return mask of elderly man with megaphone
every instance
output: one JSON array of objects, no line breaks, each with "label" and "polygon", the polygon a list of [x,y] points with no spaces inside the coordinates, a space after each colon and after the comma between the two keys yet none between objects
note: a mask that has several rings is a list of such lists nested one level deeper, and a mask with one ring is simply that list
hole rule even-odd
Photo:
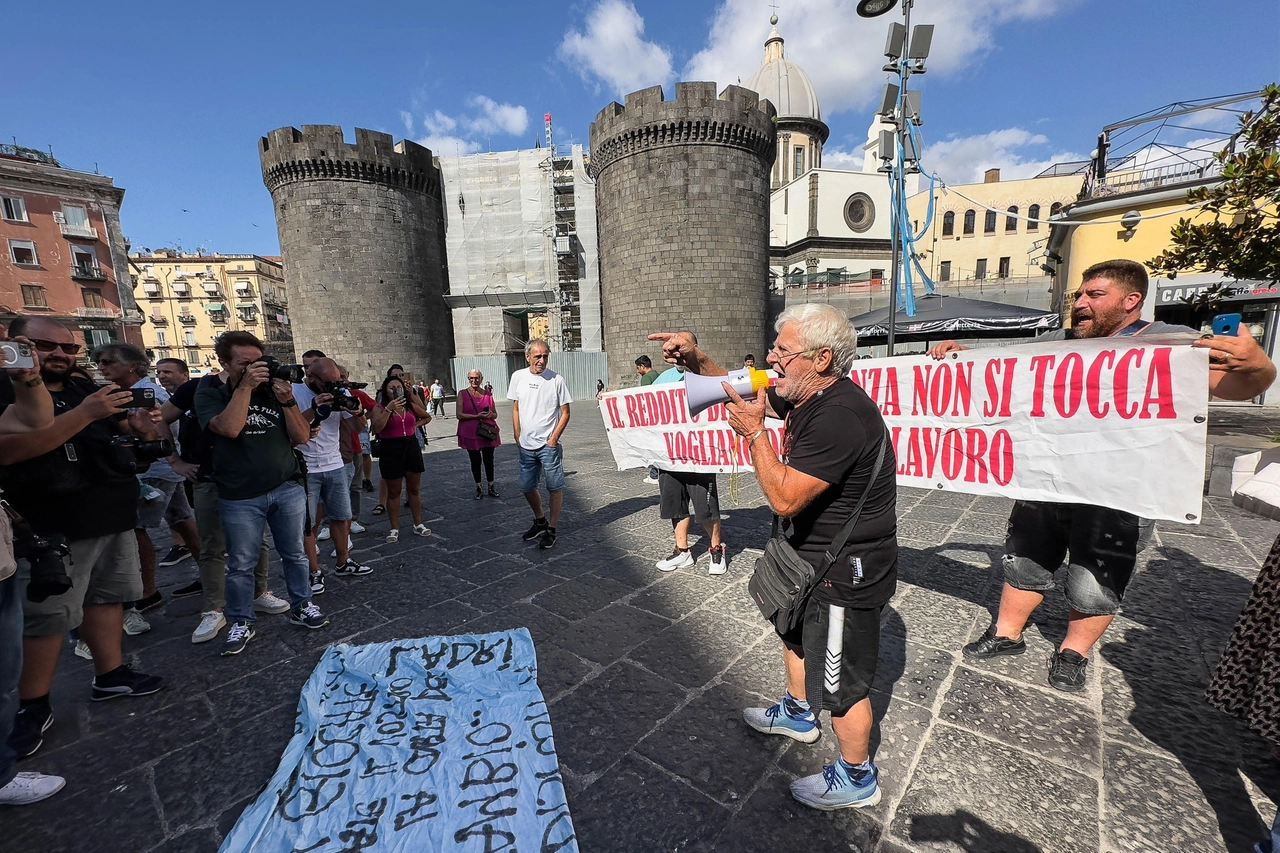
[{"label": "elderly man with megaphone", "polygon": [[[773,707],[744,709],[744,721],[755,730],[811,744],[821,736],[819,713],[828,709],[840,754],[821,773],[793,781],[790,792],[802,803],[823,810],[866,807],[879,803],[878,773],[868,751],[873,719],[869,693],[879,652],[880,613],[896,589],[897,564],[895,459],[879,409],[848,377],[856,346],[856,333],[842,314],[825,304],[802,304],[786,309],[775,323],[777,338],[766,359],[777,376],[772,387],[723,381],[718,402],[727,401],[729,425],[749,442],[757,478],[775,516],[774,535],[757,563],[750,589],[764,616],[774,624],[782,643],[788,690]],[[701,350],[691,332],[650,334],[650,340],[661,341],[664,360],[697,376],[729,376],[728,372]],[[786,422],[781,456],[775,453],[764,428],[765,417],[778,417]],[[756,389],[746,400],[734,386]]]}]

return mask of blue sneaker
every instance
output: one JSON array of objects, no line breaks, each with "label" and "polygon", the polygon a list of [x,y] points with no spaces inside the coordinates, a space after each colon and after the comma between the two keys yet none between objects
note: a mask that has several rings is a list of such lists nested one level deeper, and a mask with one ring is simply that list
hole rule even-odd
[{"label": "blue sneaker", "polygon": [[819,739],[821,732],[815,715],[811,712],[806,712],[804,716],[792,716],[784,707],[788,698],[784,697],[780,702],[768,708],[748,708],[743,711],[744,721],[752,728],[764,734],[782,735],[804,743],[813,743]]},{"label": "blue sneaker", "polygon": [[834,810],[844,808],[860,808],[874,806],[880,802],[881,794],[878,784],[878,772],[873,764],[870,772],[865,773],[860,781],[855,782],[849,775],[842,762],[838,761],[833,765],[825,766],[822,772],[796,780],[789,786],[793,797],[801,803],[820,810]]}]

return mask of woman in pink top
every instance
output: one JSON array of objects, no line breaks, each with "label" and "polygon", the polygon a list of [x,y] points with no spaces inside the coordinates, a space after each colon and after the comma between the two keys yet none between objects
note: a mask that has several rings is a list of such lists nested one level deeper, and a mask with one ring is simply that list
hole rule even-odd
[{"label": "woman in pink top", "polygon": [[[458,395],[456,403],[458,445],[468,452],[472,473],[476,486],[475,499],[480,500],[483,496],[481,485],[481,466],[482,462],[487,476],[489,497],[499,498],[494,483],[494,449],[501,444],[496,419],[496,406],[491,392],[482,390],[483,374],[476,369],[468,373],[468,385]],[[492,438],[486,438],[478,434],[482,424],[487,424],[486,431],[492,427]]]},{"label": "woman in pink top", "polygon": [[387,542],[397,542],[399,537],[398,522],[401,487],[405,485],[415,533],[422,536],[429,536],[431,531],[423,524],[420,494],[420,481],[424,468],[421,449],[416,438],[416,428],[431,421],[431,417],[416,395],[407,393],[403,380],[397,375],[386,377],[377,397],[377,402],[371,418],[371,433],[378,437],[380,445],[379,462],[381,477],[387,489],[386,509],[390,524]]}]

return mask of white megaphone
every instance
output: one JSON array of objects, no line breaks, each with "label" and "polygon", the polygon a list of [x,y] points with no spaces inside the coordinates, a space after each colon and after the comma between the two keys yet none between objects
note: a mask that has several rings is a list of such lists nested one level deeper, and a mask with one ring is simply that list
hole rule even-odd
[{"label": "white megaphone", "polygon": [[686,399],[691,416],[695,417],[715,405],[729,401],[722,384],[727,382],[742,398],[753,398],[758,390],[769,385],[769,377],[766,371],[748,367],[730,371],[727,375],[707,376],[686,372],[683,377],[686,388]]}]

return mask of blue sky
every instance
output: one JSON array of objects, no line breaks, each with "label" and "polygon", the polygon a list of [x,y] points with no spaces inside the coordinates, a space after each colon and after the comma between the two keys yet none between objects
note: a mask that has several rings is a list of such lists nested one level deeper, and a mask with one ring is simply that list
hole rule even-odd
[{"label": "blue sky", "polygon": [[[111,175],[127,192],[121,219],[134,246],[276,254],[278,245],[270,198],[262,184],[255,141],[276,126],[316,123],[369,127],[432,143],[438,154],[531,146],[542,133],[542,115],[553,112],[557,142],[587,142],[589,122],[604,105],[630,89],[682,79],[715,79],[721,86],[749,76],[759,64],[772,10],[767,0],[587,0],[566,4],[511,2],[349,4],[329,2],[111,3],[64,0],[55,4],[8,4],[5,29],[23,36],[6,42],[6,74],[0,88],[0,141],[52,150],[66,166]],[[1280,4],[1270,0],[1219,3],[1158,0],[917,0],[914,21],[937,23],[930,73],[916,79],[924,93],[926,167],[957,183],[998,165],[1009,175],[1029,174],[1058,157],[1087,155],[1101,126],[1169,102],[1246,91],[1280,77]],[[789,57],[811,73],[830,129],[827,166],[863,143],[875,94],[886,76],[879,69],[886,25],[898,12],[870,22],[855,18],[852,0],[775,0]]]}]

